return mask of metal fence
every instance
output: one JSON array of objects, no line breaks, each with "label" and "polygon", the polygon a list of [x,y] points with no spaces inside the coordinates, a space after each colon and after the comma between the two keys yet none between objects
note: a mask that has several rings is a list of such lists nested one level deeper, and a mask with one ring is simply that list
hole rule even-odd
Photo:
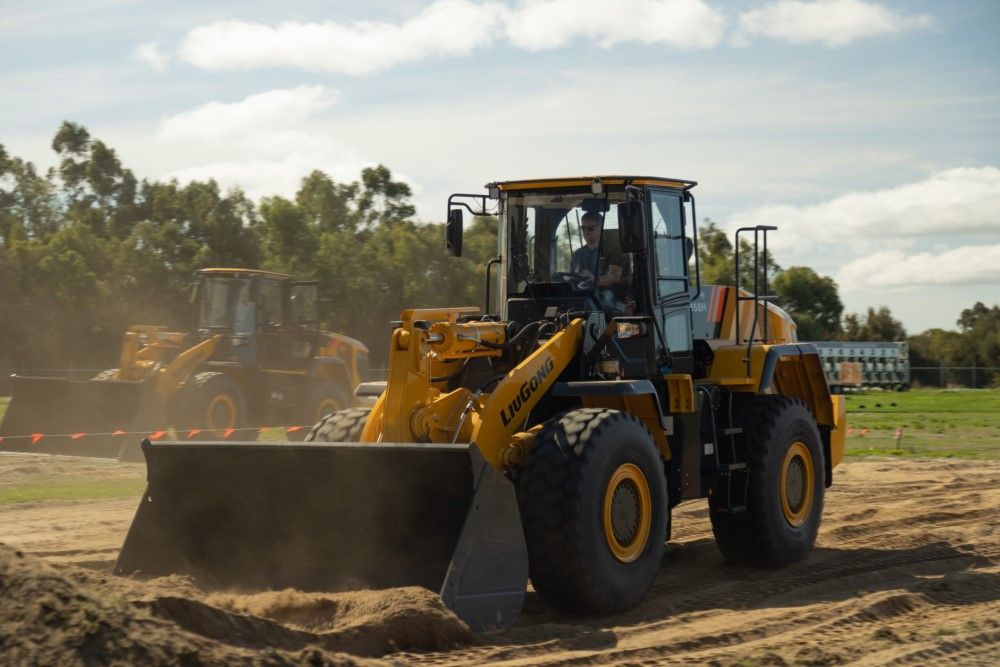
[{"label": "metal fence", "polygon": [[955,387],[980,388],[1000,388],[1000,367],[994,366],[985,367],[981,366],[955,367],[941,366],[915,366],[910,368],[912,387],[936,387],[940,388]]}]

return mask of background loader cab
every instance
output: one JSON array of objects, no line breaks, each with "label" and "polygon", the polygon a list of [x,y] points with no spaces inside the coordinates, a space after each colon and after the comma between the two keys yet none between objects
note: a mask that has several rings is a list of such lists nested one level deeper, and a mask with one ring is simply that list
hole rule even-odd
[{"label": "background loader cab", "polygon": [[208,269],[201,272],[192,294],[192,301],[198,305],[197,333],[202,340],[218,333],[232,334],[229,354],[248,367],[287,369],[306,369],[329,340],[329,334],[322,334],[319,327],[317,281],[295,281],[281,274],[217,269]]}]

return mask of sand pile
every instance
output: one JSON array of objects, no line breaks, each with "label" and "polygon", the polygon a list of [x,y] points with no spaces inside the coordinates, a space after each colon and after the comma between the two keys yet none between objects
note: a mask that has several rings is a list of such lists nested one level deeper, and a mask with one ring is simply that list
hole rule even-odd
[{"label": "sand pile", "polygon": [[190,580],[180,576],[144,581],[117,578],[78,568],[57,567],[4,545],[0,547],[0,662],[7,664],[213,664],[324,665],[364,663],[362,656],[380,656],[394,651],[448,649],[475,643],[473,634],[432,593],[418,588],[321,595],[288,591],[243,595],[217,593],[206,597]]},{"label": "sand pile", "polygon": [[214,594],[206,600],[212,605],[229,611],[268,619],[288,629],[311,634],[326,648],[361,655],[378,655],[401,650],[447,650],[477,643],[477,638],[443,603],[438,596],[423,588],[408,587],[379,591],[360,591],[331,594],[307,593],[289,590],[246,595]]}]

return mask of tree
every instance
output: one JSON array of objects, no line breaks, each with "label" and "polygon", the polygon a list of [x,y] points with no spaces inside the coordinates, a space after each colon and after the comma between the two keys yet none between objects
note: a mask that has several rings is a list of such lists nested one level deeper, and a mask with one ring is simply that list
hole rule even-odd
[{"label": "tree", "polygon": [[411,189],[406,183],[393,180],[390,170],[382,164],[372,168],[365,168],[362,172],[362,186],[357,201],[356,210],[362,223],[369,226],[409,219],[415,215],[415,207],[410,203]]},{"label": "tree", "polygon": [[[706,218],[698,231],[698,254],[702,284],[734,285],[735,263],[734,247],[725,233],[711,220]],[[740,280],[739,285],[743,290],[754,291],[754,265],[753,244],[745,237],[740,238]],[[763,291],[765,273],[770,280],[782,270],[775,262],[771,251],[765,253],[761,246],[758,282],[758,290]]]},{"label": "tree", "polygon": [[296,195],[296,203],[309,223],[321,232],[336,231],[343,228],[354,229],[358,224],[357,214],[352,207],[360,189],[359,183],[343,184],[335,183],[328,175],[317,169],[304,178]]},{"label": "tree", "polygon": [[907,339],[906,331],[901,322],[893,318],[888,307],[883,305],[876,309],[869,307],[863,319],[861,315],[852,313],[845,316],[844,327],[844,339],[854,341],[902,341]]},{"label": "tree", "polygon": [[773,291],[779,298],[779,305],[789,312],[798,326],[798,336],[800,340],[811,341],[837,339],[841,334],[840,318],[843,311],[843,305],[838,293],[836,283],[829,277],[818,275],[812,268],[796,266],[779,273],[773,281]]}]

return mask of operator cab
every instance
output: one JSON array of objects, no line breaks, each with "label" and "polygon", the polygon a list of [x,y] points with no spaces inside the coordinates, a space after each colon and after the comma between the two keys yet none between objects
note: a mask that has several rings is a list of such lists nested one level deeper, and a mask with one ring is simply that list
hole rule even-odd
[{"label": "operator cab", "polygon": [[317,281],[296,281],[286,274],[246,269],[213,268],[200,270],[191,303],[198,303],[198,333],[203,338],[219,333],[230,334],[229,343],[220,349],[220,357],[251,367],[297,368],[306,366],[316,352],[316,334],[319,330],[317,311]]},{"label": "operator cab", "polygon": [[[692,361],[691,301],[697,297],[697,281],[688,273],[695,242],[693,182],[674,179],[614,176],[593,178],[499,182],[487,185],[489,195],[453,195],[449,200],[448,244],[453,254],[461,254],[462,209],[476,215],[494,215],[499,219],[498,255],[487,268],[488,311],[503,320],[524,323],[539,320],[554,307],[559,311],[597,313],[600,330],[614,321],[635,321],[646,334],[634,358],[644,360],[625,375],[641,376],[667,369],[649,367],[654,358],[674,372],[691,372]],[[627,344],[628,348],[640,345],[638,340]]]}]

